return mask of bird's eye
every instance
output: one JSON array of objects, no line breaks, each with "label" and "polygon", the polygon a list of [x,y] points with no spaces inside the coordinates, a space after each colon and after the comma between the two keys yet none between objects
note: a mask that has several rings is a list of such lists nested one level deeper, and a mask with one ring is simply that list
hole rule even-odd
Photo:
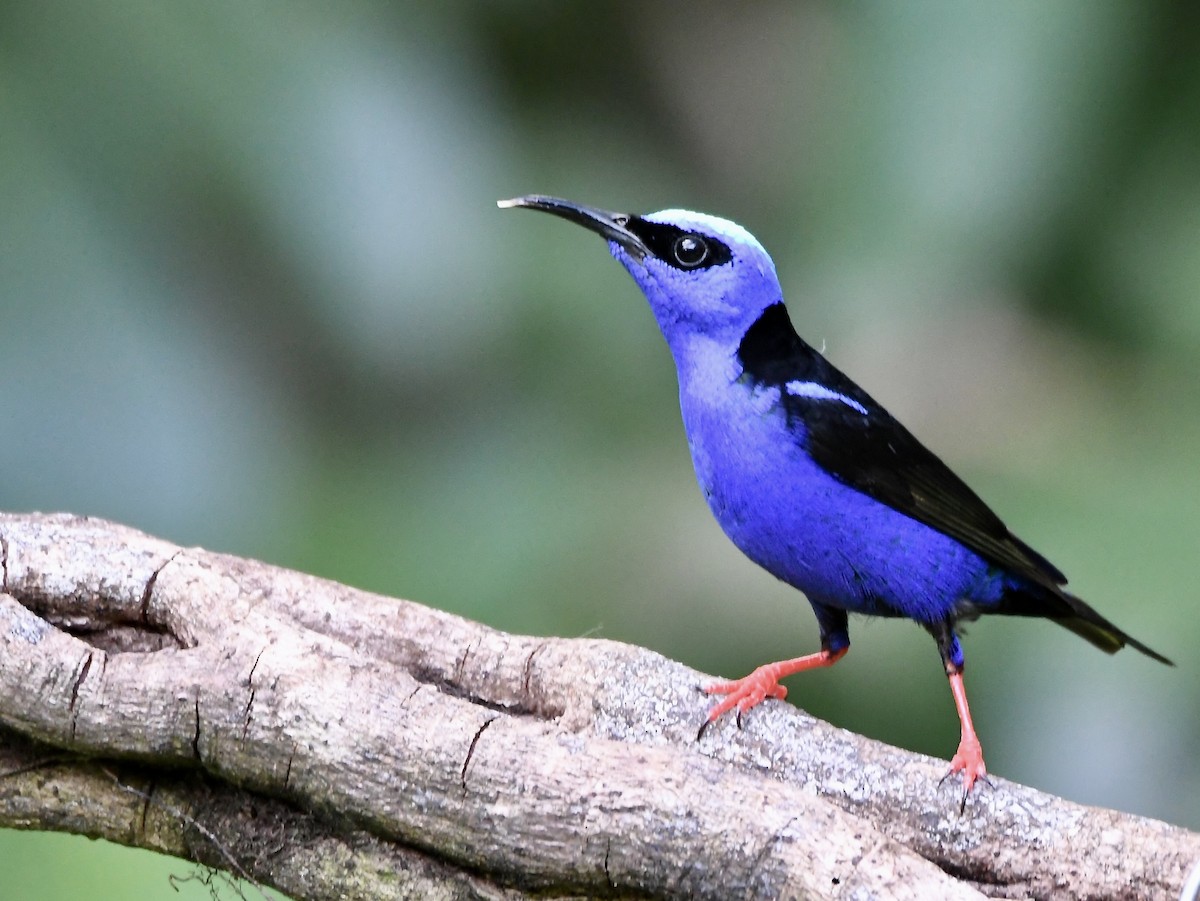
[{"label": "bird's eye", "polygon": [[672,249],[675,260],[682,268],[694,268],[701,265],[709,257],[709,246],[702,238],[692,234],[685,234],[676,239]]}]

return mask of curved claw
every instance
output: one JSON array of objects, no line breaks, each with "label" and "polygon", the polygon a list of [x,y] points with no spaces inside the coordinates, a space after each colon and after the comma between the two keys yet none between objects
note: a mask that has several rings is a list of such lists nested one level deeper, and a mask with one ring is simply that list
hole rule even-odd
[{"label": "curved claw", "polygon": [[711,723],[736,707],[740,727],[742,715],[769,697],[782,700],[786,698],[787,688],[778,683],[778,676],[775,671],[775,665],[769,664],[758,668],[748,675],[738,680],[720,682],[704,687],[705,694],[726,696],[710,710],[706,722]]},{"label": "curved claw", "polygon": [[[787,688],[779,683],[780,679],[804,670],[830,666],[842,657],[849,650],[847,645],[834,650],[823,649],[816,653],[793,659],[763,665],[741,679],[718,682],[702,688],[704,692],[711,695],[717,694],[726,696],[708,712],[706,726],[734,708],[738,710],[738,725],[741,726],[741,715],[747,712],[767,698],[782,700],[787,697]],[[702,725],[698,738],[705,731]]]},{"label": "curved claw", "polygon": [[963,737],[956,753],[950,762],[950,769],[942,779],[942,783],[953,774],[961,771],[963,775],[963,787],[959,810],[960,816],[965,810],[966,802],[970,792],[977,781],[991,785],[987,777],[981,746],[977,739],[972,735]]}]

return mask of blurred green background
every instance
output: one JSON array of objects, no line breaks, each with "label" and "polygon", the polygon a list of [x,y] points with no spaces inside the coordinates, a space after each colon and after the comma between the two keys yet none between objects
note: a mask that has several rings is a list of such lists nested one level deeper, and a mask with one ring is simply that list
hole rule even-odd
[{"label": "blurred green background", "polygon": [[[1200,554],[1200,16],[1192,3],[667,3],[93,2],[0,2],[0,509],[72,511],[112,518],[171,540],[251,556],[455,611],[505,630],[629,640],[727,677],[816,647],[816,627],[804,598],[747,563],[719,532],[696,489],[677,413],[673,366],[642,297],[596,237],[550,218],[496,210],[497,198],[540,191],[634,213],[681,205],[741,221],[773,252],[797,327],[964,475],[1018,532],[1067,571],[1078,594],[1181,666],[1171,671],[1127,651],[1112,659],[1048,623],[995,619],[976,624],[966,640],[971,696],[990,771],[1052,792],[1200,828],[1196,567]],[[955,749],[958,725],[932,641],[909,623],[854,620],[854,652],[834,670],[792,680],[792,699],[838,725],[945,758]],[[188,866],[79,839],[0,833],[4,899],[208,897],[207,888],[166,882]]]}]

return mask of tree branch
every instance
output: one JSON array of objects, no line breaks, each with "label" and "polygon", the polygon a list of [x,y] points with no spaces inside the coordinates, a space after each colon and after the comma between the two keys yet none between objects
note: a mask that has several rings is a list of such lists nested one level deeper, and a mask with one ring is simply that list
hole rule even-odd
[{"label": "tree branch", "polygon": [[976,794],[960,817],[954,786],[938,787],[946,765],[833,728],[788,705],[767,704],[747,719],[744,730],[723,722],[696,739],[708,702],[695,688],[705,677],[646,650],[606,641],[511,636],[442,612],[247,560],[178,547],[104,521],[32,514],[0,516],[0,825],[75,832],[165,852],[253,878],[299,898],[690,898],[976,897],[1175,898],[1200,850],[1200,836],[1154,820],[1081,806],[1000,779]]}]

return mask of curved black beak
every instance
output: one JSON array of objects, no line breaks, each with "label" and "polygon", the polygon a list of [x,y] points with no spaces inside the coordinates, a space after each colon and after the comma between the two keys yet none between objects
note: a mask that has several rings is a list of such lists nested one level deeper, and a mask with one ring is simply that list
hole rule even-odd
[{"label": "curved black beak", "polygon": [[636,260],[643,260],[650,252],[645,243],[627,227],[632,215],[611,212],[578,204],[564,199],[541,195],[528,195],[522,197],[497,201],[499,208],[526,208],[544,211],[581,225],[619,244]]}]

